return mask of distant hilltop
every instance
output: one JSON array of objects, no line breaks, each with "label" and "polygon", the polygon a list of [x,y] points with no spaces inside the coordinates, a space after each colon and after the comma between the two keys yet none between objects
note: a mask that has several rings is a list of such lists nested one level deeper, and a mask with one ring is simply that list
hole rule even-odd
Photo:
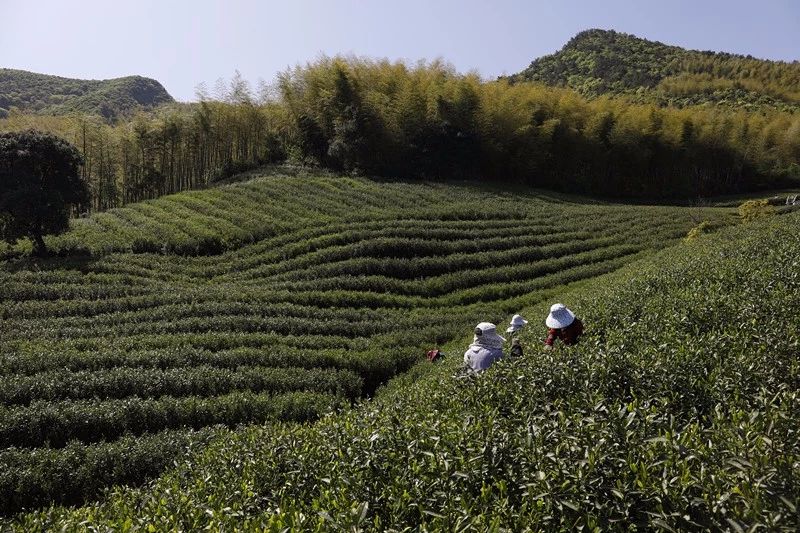
[{"label": "distant hilltop", "polygon": [[534,81],[556,86],[569,87],[588,97],[607,95],[624,96],[635,101],[651,102],[682,107],[693,105],[719,105],[747,109],[771,108],[786,111],[800,111],[800,63],[764,60],[752,57],[721,52],[690,50],[610,30],[592,29],[578,33],[559,52],[534,60],[526,69],[508,78],[513,82]]},{"label": "distant hilltop", "polygon": [[141,76],[130,76],[106,80],[82,80],[35,73],[21,70],[0,68],[0,117],[5,116],[13,106],[26,113],[61,115],[75,112],[99,115],[108,121],[113,121],[120,117],[129,115],[138,109],[151,109],[162,104],[175,102],[159,81]]}]

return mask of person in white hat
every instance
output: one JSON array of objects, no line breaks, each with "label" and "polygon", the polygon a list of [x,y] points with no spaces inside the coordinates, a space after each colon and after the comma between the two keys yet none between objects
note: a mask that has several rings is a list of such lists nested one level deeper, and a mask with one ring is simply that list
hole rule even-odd
[{"label": "person in white hat", "polygon": [[551,349],[556,339],[560,339],[565,345],[573,345],[577,343],[581,334],[583,333],[583,323],[576,317],[574,313],[561,303],[551,305],[550,312],[545,321],[545,323],[548,328],[548,334],[544,344],[547,349]]},{"label": "person in white hat", "polygon": [[519,338],[517,335],[520,330],[529,322],[520,315],[516,313],[512,318],[509,326],[506,331],[508,333],[512,335],[512,345],[509,353],[511,357],[523,357],[523,349]]},{"label": "person in white hat", "polygon": [[506,331],[506,333],[515,334],[525,326],[529,322],[520,315],[516,313],[512,318],[509,326]]},{"label": "person in white hat", "polygon": [[479,372],[487,369],[496,361],[503,357],[503,353],[502,349],[505,339],[497,333],[495,324],[487,322],[482,322],[476,325],[473,342],[464,354],[464,362],[467,367],[473,371]]}]

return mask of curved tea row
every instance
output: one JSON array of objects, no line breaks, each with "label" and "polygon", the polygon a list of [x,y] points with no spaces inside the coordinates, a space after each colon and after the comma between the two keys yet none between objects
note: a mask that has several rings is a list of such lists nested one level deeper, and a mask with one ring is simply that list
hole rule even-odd
[{"label": "curved tea row", "polygon": [[[515,195],[468,185],[381,183],[363,179],[329,177],[285,178],[272,176],[214,189],[184,193],[101,213],[76,222],[72,231],[49,242],[62,257],[40,262],[25,260],[0,264],[0,446],[0,460],[12,465],[0,478],[0,508],[11,510],[57,501],[72,503],[94,494],[98,486],[85,475],[64,480],[61,488],[44,484],[47,475],[83,456],[83,471],[97,471],[102,463],[127,464],[117,440],[136,439],[138,452],[154,447],[153,458],[139,475],[121,467],[118,476],[103,474],[104,483],[142,481],[175,458],[155,448],[183,449],[203,427],[280,421],[307,422],[367,394],[417,362],[425,348],[460,337],[479,319],[502,321],[516,310],[553,294],[560,286],[606,273],[685,234],[693,222],[683,209],[587,204],[526,194]],[[30,485],[18,483],[22,471],[36,472]],[[718,209],[709,215],[721,221],[726,212]]]}]

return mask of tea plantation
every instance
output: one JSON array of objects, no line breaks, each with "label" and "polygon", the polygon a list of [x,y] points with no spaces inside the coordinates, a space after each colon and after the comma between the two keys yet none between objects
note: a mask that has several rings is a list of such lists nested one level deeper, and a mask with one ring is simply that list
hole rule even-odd
[{"label": "tea plantation", "polygon": [[[170,470],[141,489],[121,489],[82,509],[54,507],[19,515],[5,524],[26,530],[84,529],[87,520],[102,529],[335,528],[511,529],[634,526],[745,528],[760,523],[776,529],[798,524],[798,303],[797,214],[704,237],[647,260],[650,251],[672,245],[695,224],[685,208],[585,204],[572,198],[459,184],[383,183],[363,179],[308,176],[264,176],[223,187],[162,198],[77,221],[71,232],[48,242],[62,256],[48,260],[10,259],[0,266],[0,504],[6,515],[48,505],[85,503],[113,484],[136,484]],[[523,334],[528,356],[500,365],[476,379],[453,375],[470,330],[479,319],[503,323],[516,310],[539,317],[555,299],[569,304],[590,326],[586,341],[575,349],[541,352],[536,328]],[[449,343],[453,350],[445,365],[416,366],[424,348]],[[731,221],[730,209],[707,209],[703,216],[719,226]],[[385,388],[377,387],[411,368]]]}]

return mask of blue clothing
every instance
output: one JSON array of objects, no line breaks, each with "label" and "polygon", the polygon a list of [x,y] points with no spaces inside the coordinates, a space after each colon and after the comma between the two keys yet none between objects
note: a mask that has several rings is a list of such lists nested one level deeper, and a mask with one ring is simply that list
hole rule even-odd
[{"label": "blue clothing", "polygon": [[471,345],[465,353],[464,356],[464,361],[467,367],[474,371],[482,371],[487,369],[496,361],[502,358],[503,356],[502,348],[489,348],[477,345]]}]

